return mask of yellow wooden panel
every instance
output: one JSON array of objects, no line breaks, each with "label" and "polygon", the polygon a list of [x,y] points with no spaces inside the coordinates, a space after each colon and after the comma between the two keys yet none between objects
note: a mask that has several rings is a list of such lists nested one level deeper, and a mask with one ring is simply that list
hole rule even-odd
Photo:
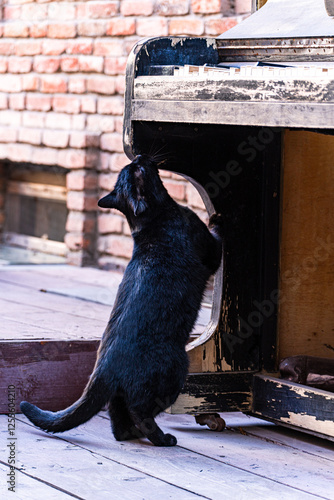
[{"label": "yellow wooden panel", "polygon": [[279,315],[279,358],[299,354],[329,357],[334,357],[334,191],[334,136],[302,131],[286,131],[284,139],[284,166],[282,208],[281,263],[281,276],[280,280],[281,300]]}]

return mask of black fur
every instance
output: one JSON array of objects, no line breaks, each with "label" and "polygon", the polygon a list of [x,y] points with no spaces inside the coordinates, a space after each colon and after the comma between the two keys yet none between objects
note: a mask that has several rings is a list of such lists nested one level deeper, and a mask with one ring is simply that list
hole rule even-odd
[{"label": "black fur", "polygon": [[221,259],[221,218],[216,214],[210,218],[209,230],[191,210],[176,203],[168,194],[161,181],[156,164],[150,157],[143,155],[138,157],[121,171],[113,191],[98,202],[100,207],[117,209],[124,213],[130,226],[134,242],[133,256],[124,274],[110,318],[99,348],[96,364],[89,382],[81,398],[69,408],[55,413],[41,410],[27,402],[20,403],[23,412],[36,426],[51,432],[60,432],[73,428],[88,420],[108,403],[113,433],[117,440],[129,439],[144,436],[157,446],[171,446],[176,444],[175,436],[163,433],[154,420],[156,415],[174,403],[184,383],[188,368],[188,361],[185,346],[196,319],[208,278],[217,270]]}]

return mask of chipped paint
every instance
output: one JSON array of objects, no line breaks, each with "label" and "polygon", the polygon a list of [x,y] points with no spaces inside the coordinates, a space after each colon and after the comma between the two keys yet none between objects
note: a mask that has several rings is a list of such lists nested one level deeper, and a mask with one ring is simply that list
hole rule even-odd
[{"label": "chipped paint", "polygon": [[334,437],[334,420],[322,421],[317,419],[317,417],[303,413],[298,414],[288,411],[289,417],[283,417],[280,419],[282,422],[297,426],[303,428]]}]

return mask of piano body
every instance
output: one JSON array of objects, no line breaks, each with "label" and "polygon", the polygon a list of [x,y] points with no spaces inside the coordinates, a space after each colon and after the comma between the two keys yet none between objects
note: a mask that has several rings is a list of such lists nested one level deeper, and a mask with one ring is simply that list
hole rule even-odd
[{"label": "piano body", "polygon": [[191,366],[186,386],[171,411],[197,414],[224,411],[241,411],[334,440],[334,393],[322,389],[320,384],[304,385],[279,378],[278,367],[280,359],[295,356],[316,356],[320,364],[324,357],[333,366],[334,350],[334,265],[333,201],[334,189],[334,17],[334,6],[332,0],[269,0],[266,4],[239,25],[217,38],[164,37],[143,40],[136,45],[129,57],[126,76],[126,98],[124,122],[124,148],[128,157],[153,150],[165,153],[167,161],[165,168],[182,175],[197,187],[210,214],[216,211],[224,215],[225,235],[223,262],[215,278],[211,320],[206,330],[187,345]]}]

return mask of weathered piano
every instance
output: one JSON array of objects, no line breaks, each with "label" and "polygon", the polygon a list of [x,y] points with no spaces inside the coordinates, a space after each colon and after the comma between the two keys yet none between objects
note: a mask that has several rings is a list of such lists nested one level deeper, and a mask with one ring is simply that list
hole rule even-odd
[{"label": "weathered piano", "polygon": [[174,412],[202,413],[239,410],[334,439],[334,393],[279,378],[278,363],[281,358],[310,355],[327,359],[327,366],[333,364],[334,350],[334,264],[333,204],[334,186],[334,18],[334,2],[330,0],[270,0],[242,23],[217,38],[162,37],[141,41],[133,49],[127,64],[124,133],[124,149],[129,158],[144,152],[162,150],[166,155],[167,162],[164,168],[179,173],[196,185],[209,213],[216,211],[224,215],[225,235],[223,262],[215,278],[211,320],[206,330],[188,345],[191,368],[183,393],[172,408]]}]

